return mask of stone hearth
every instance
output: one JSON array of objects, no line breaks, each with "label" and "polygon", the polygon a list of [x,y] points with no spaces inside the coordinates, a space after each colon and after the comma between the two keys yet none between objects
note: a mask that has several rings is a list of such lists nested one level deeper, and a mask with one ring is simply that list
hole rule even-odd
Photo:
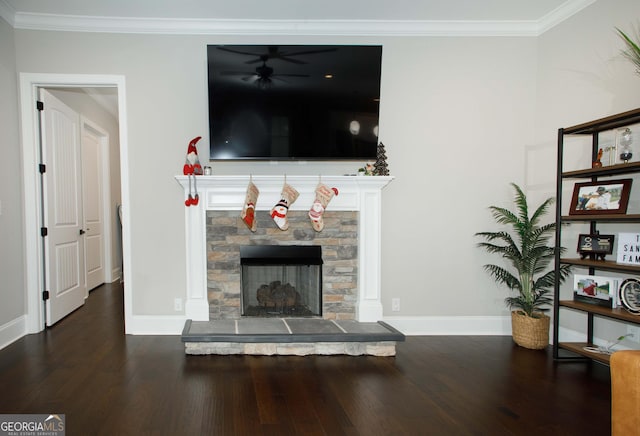
[{"label": "stone hearth", "polygon": [[200,355],[207,354],[229,355],[234,354],[267,355],[335,355],[339,354],[350,355],[394,356],[396,351],[396,341],[404,341],[404,335],[385,323],[363,323],[351,320],[338,320],[282,318],[241,318],[243,319],[200,322],[187,321],[182,336],[186,354]]}]

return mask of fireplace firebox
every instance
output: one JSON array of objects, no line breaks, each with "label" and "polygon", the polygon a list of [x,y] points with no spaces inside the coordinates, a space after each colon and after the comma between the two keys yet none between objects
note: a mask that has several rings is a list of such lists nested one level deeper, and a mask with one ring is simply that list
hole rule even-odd
[{"label": "fireplace firebox", "polygon": [[241,315],[261,317],[322,317],[322,255],[320,246],[305,246],[253,245],[240,247],[241,279]]}]

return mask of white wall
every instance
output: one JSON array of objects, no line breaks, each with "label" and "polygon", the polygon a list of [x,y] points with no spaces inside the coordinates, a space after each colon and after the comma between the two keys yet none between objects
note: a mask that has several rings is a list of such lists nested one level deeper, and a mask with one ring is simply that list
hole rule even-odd
[{"label": "white wall", "polygon": [[[554,143],[556,129],[561,125],[606,114],[633,105],[633,97],[610,97],[609,106],[602,105],[602,91],[586,97],[595,86],[585,79],[575,80],[567,70],[578,68],[585,78],[602,70],[604,59],[583,54],[578,64],[560,58],[560,53],[576,51],[575,45],[589,51],[602,34],[606,34],[605,48],[612,54],[615,38],[605,32],[624,18],[640,15],[635,1],[601,1],[539,38],[521,37],[382,37],[378,38],[244,37],[127,35],[15,30],[17,71],[24,72],[115,74],[126,77],[131,208],[131,276],[126,279],[133,292],[132,314],[160,316],[182,315],[173,310],[174,297],[185,297],[184,209],[181,190],[173,177],[181,171],[187,144],[192,137],[201,135],[200,156],[206,159],[208,136],[206,80],[206,45],[221,43],[380,43],[384,45],[380,137],[386,146],[390,172],[397,177],[383,192],[383,301],[385,317],[400,316],[409,321],[414,332],[427,325],[432,332],[445,332],[430,320],[470,318],[490,323],[499,322],[508,312],[503,303],[506,291],[496,286],[482,269],[487,257],[475,247],[474,233],[494,228],[487,207],[492,204],[509,206],[512,195],[508,182],[524,184],[531,171],[525,158],[532,147]],[[360,162],[349,165],[242,163],[213,165],[215,174],[343,174],[361,166]],[[634,88],[631,79],[622,80],[624,66],[620,64],[617,77],[604,77],[610,96],[618,96]],[[588,99],[589,105],[574,100],[558,102],[557,93]],[[391,312],[391,298],[401,298],[401,312]],[[566,37],[574,44],[561,50]],[[600,20],[594,33],[595,16]],[[608,12],[614,3],[617,13]]]},{"label": "white wall", "polygon": [[0,184],[0,301],[0,348],[25,332],[24,318],[26,303],[24,292],[24,250],[22,240],[22,213],[23,205],[20,184],[21,176],[20,171],[21,165],[19,147],[17,89],[14,42],[13,30],[7,22],[0,18],[0,155],[0,173],[2,177]]}]

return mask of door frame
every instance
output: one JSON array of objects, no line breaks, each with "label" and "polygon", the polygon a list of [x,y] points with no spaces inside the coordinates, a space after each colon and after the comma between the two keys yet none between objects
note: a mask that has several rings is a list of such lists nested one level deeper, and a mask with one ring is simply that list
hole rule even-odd
[{"label": "door frame", "polygon": [[[112,213],[111,203],[110,168],[109,146],[110,142],[109,133],[104,130],[100,125],[92,121],[80,113],[80,140],[83,141],[84,133],[88,131],[93,136],[97,139],[99,143],[101,164],[99,170],[99,174],[102,184],[101,188],[102,202],[102,216],[103,230],[102,234],[103,242],[102,252],[103,260],[104,277],[107,284],[114,280],[112,266],[112,236],[111,225],[107,225],[116,217]],[[86,246],[85,248],[85,264],[86,262]],[[82,178],[84,179],[84,166]],[[87,269],[85,266],[85,279]],[[87,289],[87,297],[89,290]]]},{"label": "door frame", "polygon": [[[44,330],[45,322],[44,306],[42,302],[42,296],[44,279],[42,270],[43,256],[40,240],[41,215],[39,172],[39,155],[40,129],[36,104],[39,88],[68,87],[117,87],[118,99],[121,184],[122,221],[122,241],[123,273],[124,277],[130,277],[131,260],[130,217],[129,167],[128,156],[128,130],[127,123],[125,77],[121,75],[93,75],[30,73],[20,73],[19,78],[21,133],[22,182],[25,255],[24,259],[25,267],[26,316],[25,323],[27,333],[36,333]],[[132,317],[132,285],[130,280],[124,288],[124,307],[125,329]]]}]

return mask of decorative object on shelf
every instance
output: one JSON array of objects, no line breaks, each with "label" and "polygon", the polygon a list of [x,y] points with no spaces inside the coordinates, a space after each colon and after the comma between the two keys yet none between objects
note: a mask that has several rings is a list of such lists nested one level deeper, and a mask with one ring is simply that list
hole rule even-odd
[{"label": "decorative object on shelf", "polygon": [[295,202],[299,195],[299,192],[292,186],[286,182],[286,175],[281,194],[281,199],[271,210],[271,216],[275,223],[283,231],[289,229],[289,224],[287,214],[289,207]]},{"label": "decorative object on shelf", "polygon": [[636,31],[636,36],[637,42],[620,29],[616,28],[618,34],[624,42],[627,48],[621,51],[622,55],[631,62],[636,68],[636,73],[640,76],[640,32]]},{"label": "decorative object on shelf", "polygon": [[591,275],[574,274],[574,300],[590,304],[611,308],[615,308],[617,305],[618,284],[622,281],[622,278]]},{"label": "decorative object on shelf", "polygon": [[631,147],[633,141],[633,137],[631,129],[627,127],[619,133],[618,144],[618,153],[620,160],[624,163],[628,163],[632,159],[633,155],[633,151]]},{"label": "decorative object on shelf", "polygon": [[640,266],[640,233],[619,233],[618,236],[617,259],[617,263],[623,264]]},{"label": "decorative object on shelf", "polygon": [[212,170],[211,166],[205,166],[204,169],[204,175],[212,175]]},{"label": "decorative object on shelf", "polygon": [[241,214],[241,218],[251,231],[255,232],[257,228],[257,224],[255,216],[255,209],[257,201],[259,194],[259,190],[256,185],[252,181],[252,177],[250,176],[249,184],[247,188],[245,200]]},{"label": "decorative object on shelf", "polygon": [[498,254],[515,269],[516,275],[502,266],[490,264],[484,265],[484,269],[500,284],[506,285],[509,289],[516,292],[515,296],[505,298],[505,303],[512,311],[512,335],[515,343],[523,347],[533,349],[543,349],[549,344],[549,326],[550,318],[544,314],[552,300],[548,295],[552,287],[557,273],[561,282],[565,280],[570,272],[570,265],[562,264],[558,271],[546,271],[554,258],[555,247],[547,245],[555,235],[556,223],[540,224],[541,220],[556,199],[548,197],[530,216],[526,196],[519,186],[512,182],[515,193],[514,203],[516,207],[515,213],[503,207],[491,206],[489,207],[496,222],[510,227],[512,231],[480,232],[475,234],[486,241],[476,244],[490,253]]},{"label": "decorative object on shelf", "polygon": [[588,257],[592,260],[604,260],[606,255],[613,253],[613,245],[615,237],[614,235],[601,235],[597,233],[595,234],[580,234],[578,237],[577,251],[583,260]]},{"label": "decorative object on shelf", "polygon": [[[196,145],[201,138],[201,136],[197,136],[190,141],[188,148],[184,166],[183,167],[183,174],[188,176],[189,180],[189,192],[188,197],[185,201],[185,206],[196,206],[199,202],[199,196],[197,190],[196,178],[195,176],[204,174],[199,161]],[[192,178],[193,180],[193,195],[191,186]]]},{"label": "decorative object on shelf", "polygon": [[374,165],[375,171],[374,169],[374,174],[380,176],[388,176],[389,174],[388,166],[387,162],[387,158],[384,145],[381,141],[377,147],[377,159]]},{"label": "decorative object on shelf", "polygon": [[592,168],[600,168],[602,167],[602,163],[601,161],[603,153],[603,148],[599,149],[596,160],[592,163]]},{"label": "decorative object on shelf", "polygon": [[621,179],[619,180],[613,180],[577,183],[575,184],[571,203],[568,215],[616,214],[626,214],[632,181],[631,179]]},{"label": "decorative object on shelf", "polygon": [[316,196],[308,214],[311,220],[312,225],[315,231],[318,232],[322,231],[324,227],[323,215],[328,204],[334,196],[339,193],[337,188],[329,188],[320,181],[315,191]]},{"label": "decorative object on shelf", "polygon": [[373,176],[374,174],[374,168],[373,164],[367,162],[364,166],[358,169],[358,175],[363,176]]},{"label": "decorative object on shelf", "polygon": [[634,336],[630,333],[625,335],[619,336],[615,341],[611,341],[607,342],[604,346],[596,346],[598,347],[587,346],[583,347],[584,350],[589,352],[610,355],[612,355],[616,350],[613,349],[613,347],[629,336]]},{"label": "decorative object on shelf", "polygon": [[620,286],[619,293],[619,298],[622,305],[626,310],[635,315],[640,315],[640,280],[633,278],[625,279]]}]

